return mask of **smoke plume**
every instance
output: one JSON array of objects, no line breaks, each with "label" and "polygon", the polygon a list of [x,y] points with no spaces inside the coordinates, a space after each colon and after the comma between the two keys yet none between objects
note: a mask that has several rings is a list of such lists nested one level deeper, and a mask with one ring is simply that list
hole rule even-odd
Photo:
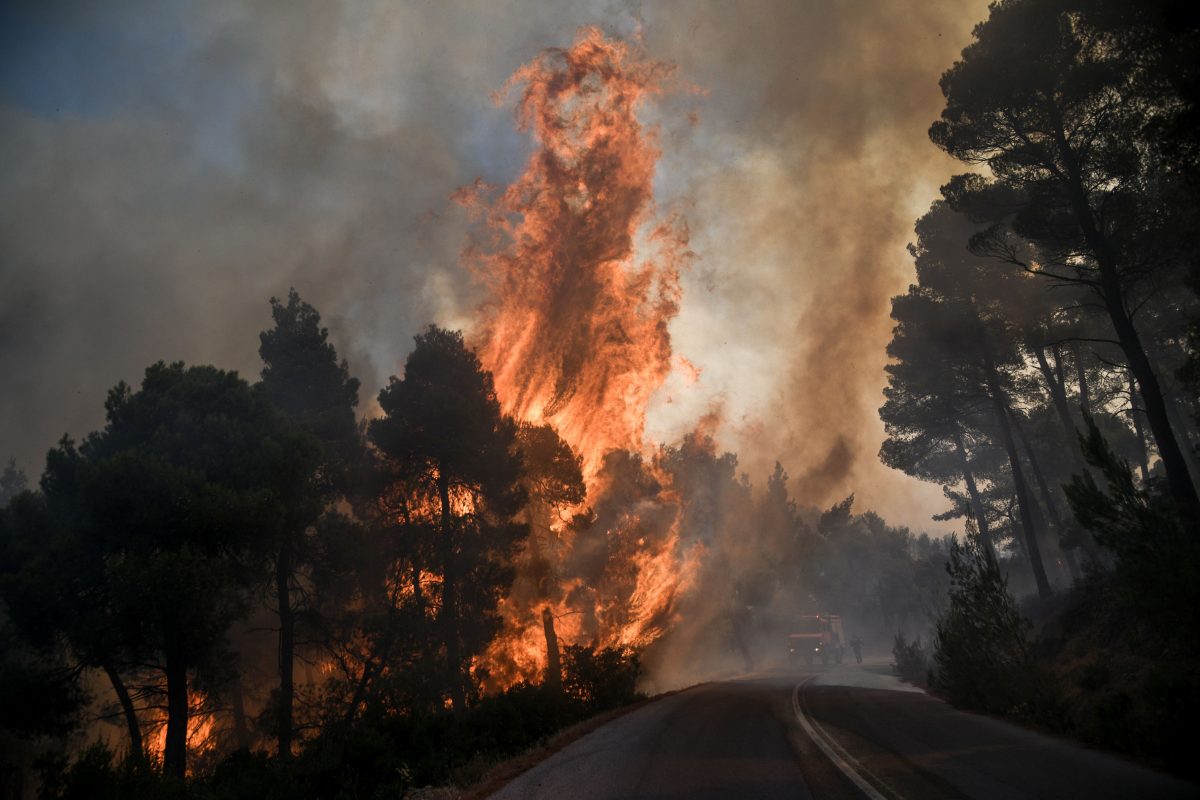
[{"label": "smoke plume", "polygon": [[[646,439],[673,442],[716,407],[723,411],[714,438],[759,485],[776,458],[789,467],[799,499],[824,505],[850,491],[892,521],[925,527],[939,494],[877,464],[883,349],[889,330],[887,299],[912,279],[904,246],[915,218],[954,167],[927,142],[924,131],[941,106],[936,82],[985,11],[984,3],[757,3],[751,9],[718,2],[623,4],[606,1],[545,5],[521,2],[415,4],[322,2],[248,5],[139,3],[116,17],[92,3],[58,2],[5,9],[0,80],[0,366],[7,384],[0,406],[0,443],[35,475],[44,452],[65,430],[77,436],[99,426],[105,389],[159,359],[211,362],[257,374],[257,332],[270,324],[267,298],[293,287],[320,310],[368,396],[402,365],[413,334],[429,321],[466,328],[493,287],[477,280],[459,254],[471,219],[447,198],[477,178],[494,187],[515,185],[536,145],[512,125],[510,107],[490,101],[505,79],[549,46],[568,46],[581,26],[596,25],[613,41],[635,42],[654,64],[673,64],[675,79],[704,91],[662,94],[636,113],[661,156],[645,196],[645,165],[627,164],[641,186],[629,196],[630,237],[653,234],[641,224],[679,211],[688,224],[691,269],[660,253],[644,286],[645,327],[653,328],[643,395],[629,401],[649,408]],[[545,357],[566,365],[562,385],[531,387],[525,406],[565,414],[576,396],[622,392],[580,372],[594,342],[566,339]],[[503,316],[503,303],[475,334],[487,340]],[[674,355],[667,366],[662,343],[669,334]],[[626,239],[609,242],[619,263]]]}]

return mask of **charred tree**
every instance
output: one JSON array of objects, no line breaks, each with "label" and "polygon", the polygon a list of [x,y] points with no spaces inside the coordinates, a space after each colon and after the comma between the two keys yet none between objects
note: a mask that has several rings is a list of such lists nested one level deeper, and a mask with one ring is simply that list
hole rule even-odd
[{"label": "charred tree", "polygon": [[558,640],[555,629],[553,613],[549,607],[544,607],[542,614],[543,628],[546,641],[547,653],[547,664],[545,681],[546,687],[557,693],[562,690],[562,677],[561,660]]}]

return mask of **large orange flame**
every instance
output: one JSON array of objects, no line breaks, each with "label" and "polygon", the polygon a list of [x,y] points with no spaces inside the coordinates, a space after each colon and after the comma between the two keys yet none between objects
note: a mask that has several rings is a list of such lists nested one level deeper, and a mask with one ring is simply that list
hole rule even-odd
[{"label": "large orange flame", "polygon": [[[498,195],[480,181],[455,196],[483,222],[463,257],[491,292],[482,312],[475,343],[484,366],[492,372],[504,411],[524,421],[552,425],[582,458],[590,505],[616,494],[603,474],[607,454],[615,450],[648,456],[644,433],[647,408],[673,366],[668,326],[679,310],[681,272],[691,259],[686,225],[677,217],[658,215],[653,202],[653,177],[659,154],[656,131],[639,122],[638,113],[646,98],[661,92],[674,67],[644,58],[635,47],[590,27],[581,29],[570,49],[549,49],[513,74],[498,97],[519,93],[516,116],[521,129],[532,133],[536,146],[519,178]],[[532,538],[526,564],[550,565],[558,584],[546,591],[544,579],[519,581],[502,606],[507,629],[481,661],[496,686],[522,679],[536,680],[547,662],[541,608],[550,607],[559,638],[565,643],[644,647],[671,625],[677,598],[693,572],[695,552],[681,553],[678,505],[656,486],[641,496],[622,496],[627,506],[597,517],[608,556],[603,569],[583,578],[563,568],[579,534],[567,524],[549,526],[549,542],[539,546]]]},{"label": "large orange flame", "polygon": [[596,28],[584,28],[570,49],[550,49],[512,75],[501,96],[520,90],[517,114],[520,128],[531,131],[537,146],[520,177],[496,198],[481,184],[457,194],[460,201],[486,216],[485,235],[465,253],[491,292],[493,300],[485,308],[478,342],[481,361],[491,372],[506,412],[526,421],[551,424],[584,459],[585,475],[593,477],[608,449],[642,450],[646,408],[672,367],[668,322],[678,313],[680,272],[689,258],[686,227],[677,219],[657,219],[652,202],[652,180],[659,153],[654,130],[645,129],[636,116],[643,99],[658,92],[673,69],[664,63],[637,58],[629,44],[607,38]]}]

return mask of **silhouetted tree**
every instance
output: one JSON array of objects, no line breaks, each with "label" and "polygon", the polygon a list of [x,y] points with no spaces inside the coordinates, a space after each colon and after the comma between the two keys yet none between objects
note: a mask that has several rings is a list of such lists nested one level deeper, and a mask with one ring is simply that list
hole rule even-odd
[{"label": "silhouetted tree", "polygon": [[437,621],[438,637],[445,661],[447,688],[456,708],[464,707],[470,678],[467,670],[470,658],[480,652],[497,630],[496,605],[512,579],[510,561],[515,545],[528,528],[512,520],[527,502],[515,421],[501,413],[490,374],[483,370],[477,356],[464,345],[462,334],[432,327],[416,337],[416,346],[406,361],[404,378],[395,378],[380,392],[379,403],[386,416],[370,422],[369,439],[403,476],[411,518],[425,518],[437,524],[428,565],[441,577]]},{"label": "silhouetted tree", "polygon": [[894,361],[886,366],[888,384],[884,390],[886,401],[880,412],[887,435],[878,454],[884,464],[925,480],[936,481],[947,486],[963,481],[985,550],[995,557],[995,546],[990,528],[988,509],[978,483],[979,471],[974,462],[976,451],[990,445],[990,430],[980,436],[981,405],[986,402],[955,362],[962,356],[954,345],[958,342],[956,325],[942,313],[931,293],[914,285],[907,294],[893,298],[892,318],[897,322],[887,353]]},{"label": "silhouetted tree", "polygon": [[90,609],[81,619],[71,610],[69,619],[109,624],[122,651],[154,663],[166,679],[167,724],[164,768],[181,777],[186,769],[186,741],[189,710],[189,670],[217,666],[224,660],[224,638],[228,625],[246,610],[246,589],[254,581],[255,565],[286,519],[286,505],[311,472],[318,449],[310,437],[290,426],[265,397],[234,374],[211,368],[159,363],[149,368],[138,392],[121,382],[108,393],[106,427],[90,435],[78,449],[66,438],[48,457],[42,488],[55,515],[57,553],[73,553],[69,563],[41,565],[48,571],[61,571]]},{"label": "silhouetted tree", "polygon": [[8,504],[16,495],[25,490],[28,482],[24,472],[18,468],[14,459],[10,459],[0,474],[0,509]]},{"label": "silhouetted tree", "polygon": [[[986,404],[995,441],[1007,454],[1022,540],[1040,596],[1051,594],[1038,540],[1041,515],[1030,489],[1012,425],[1013,393],[1017,374],[1024,365],[1012,310],[1024,307],[1029,291],[1039,288],[1031,279],[1014,270],[1001,271],[984,264],[966,248],[963,218],[940,201],[917,223],[918,241],[913,249],[919,284],[893,303],[900,322],[890,352],[907,356],[904,362],[889,368],[894,378],[906,378],[906,373],[933,370],[933,376],[907,382],[930,398],[927,429],[960,429],[966,417],[954,413],[959,406],[969,415],[973,409]],[[902,401],[884,407],[884,413],[898,421],[909,412]],[[905,369],[904,363],[920,365],[928,357],[938,364]],[[893,394],[905,386],[893,379]],[[904,394],[916,394],[912,387]]]},{"label": "silhouetted tree", "polygon": [[524,467],[523,485],[528,496],[527,517],[529,529],[524,556],[529,561],[520,578],[533,581],[534,585],[512,594],[540,600],[558,599],[558,564],[561,554],[553,552],[557,541],[551,525],[563,522],[554,518],[558,512],[582,504],[586,495],[582,474],[581,459],[551,426],[525,423],[518,427],[518,441]]},{"label": "silhouetted tree", "polygon": [[263,359],[262,386],[268,398],[302,430],[313,436],[320,446],[320,456],[306,482],[295,484],[296,493],[286,501],[286,518],[274,551],[274,596],[279,624],[279,689],[274,705],[278,751],[282,757],[290,756],[293,733],[294,670],[297,615],[306,609],[296,607],[306,595],[298,584],[313,554],[306,537],[319,516],[346,487],[348,473],[359,446],[354,410],[357,403],[358,380],[350,376],[347,363],[339,359],[316,310],[291,289],[286,304],[273,297],[270,301],[275,327],[260,334],[260,355]]},{"label": "silhouetted tree", "polygon": [[[1141,393],[1148,422],[1165,468],[1172,495],[1193,519],[1200,515],[1200,504],[1143,332],[1135,322],[1135,312],[1177,272],[1183,256],[1162,245],[1173,238],[1163,235],[1178,218],[1170,207],[1176,198],[1168,165],[1151,156],[1157,151],[1154,131],[1171,123],[1176,111],[1171,85],[1143,64],[1137,48],[1125,46],[1144,37],[1129,34],[1130,28],[1096,26],[1093,11],[1106,4],[1066,3],[1061,0],[1010,0],[992,5],[989,19],[976,28],[974,41],[940,82],[948,104],[929,132],[933,141],[959,160],[990,167],[993,182],[975,174],[958,177],[946,189],[952,204],[996,225],[973,241],[976,252],[995,256],[1058,283],[1087,287],[1103,307]],[[1019,252],[1003,232],[1005,224],[1039,248],[1036,261]]]},{"label": "silhouetted tree", "polygon": [[1020,613],[997,564],[984,552],[973,526],[969,525],[965,542],[952,544],[947,569],[951,582],[947,606],[936,622],[935,654],[938,687],[956,704],[995,713],[1008,711],[1027,698],[1026,674],[1030,655],[1028,637],[1031,625]]},{"label": "silhouetted tree", "polygon": [[[0,737],[5,733],[23,739],[64,735],[78,728],[87,696],[81,678],[85,668],[92,665],[74,656],[63,622],[56,614],[55,593],[71,588],[51,579],[56,576],[43,564],[30,570],[30,562],[39,555],[29,551],[46,543],[38,539],[52,533],[43,496],[23,490],[0,507],[0,639],[5,644],[0,649]],[[0,755],[0,773],[9,767]],[[70,553],[54,553],[70,561]]]}]

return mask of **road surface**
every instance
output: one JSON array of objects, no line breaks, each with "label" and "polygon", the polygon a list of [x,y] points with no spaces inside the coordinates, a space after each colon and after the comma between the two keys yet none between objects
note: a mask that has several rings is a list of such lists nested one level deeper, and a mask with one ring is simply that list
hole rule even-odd
[{"label": "road surface", "polygon": [[806,672],[774,672],[700,685],[649,703],[577,740],[492,795],[492,800],[593,800],[757,798],[883,799],[908,798],[1195,798],[1200,797],[1200,786],[1176,780],[1124,760],[990,718],[961,712],[888,676],[886,666],[842,666]]}]

